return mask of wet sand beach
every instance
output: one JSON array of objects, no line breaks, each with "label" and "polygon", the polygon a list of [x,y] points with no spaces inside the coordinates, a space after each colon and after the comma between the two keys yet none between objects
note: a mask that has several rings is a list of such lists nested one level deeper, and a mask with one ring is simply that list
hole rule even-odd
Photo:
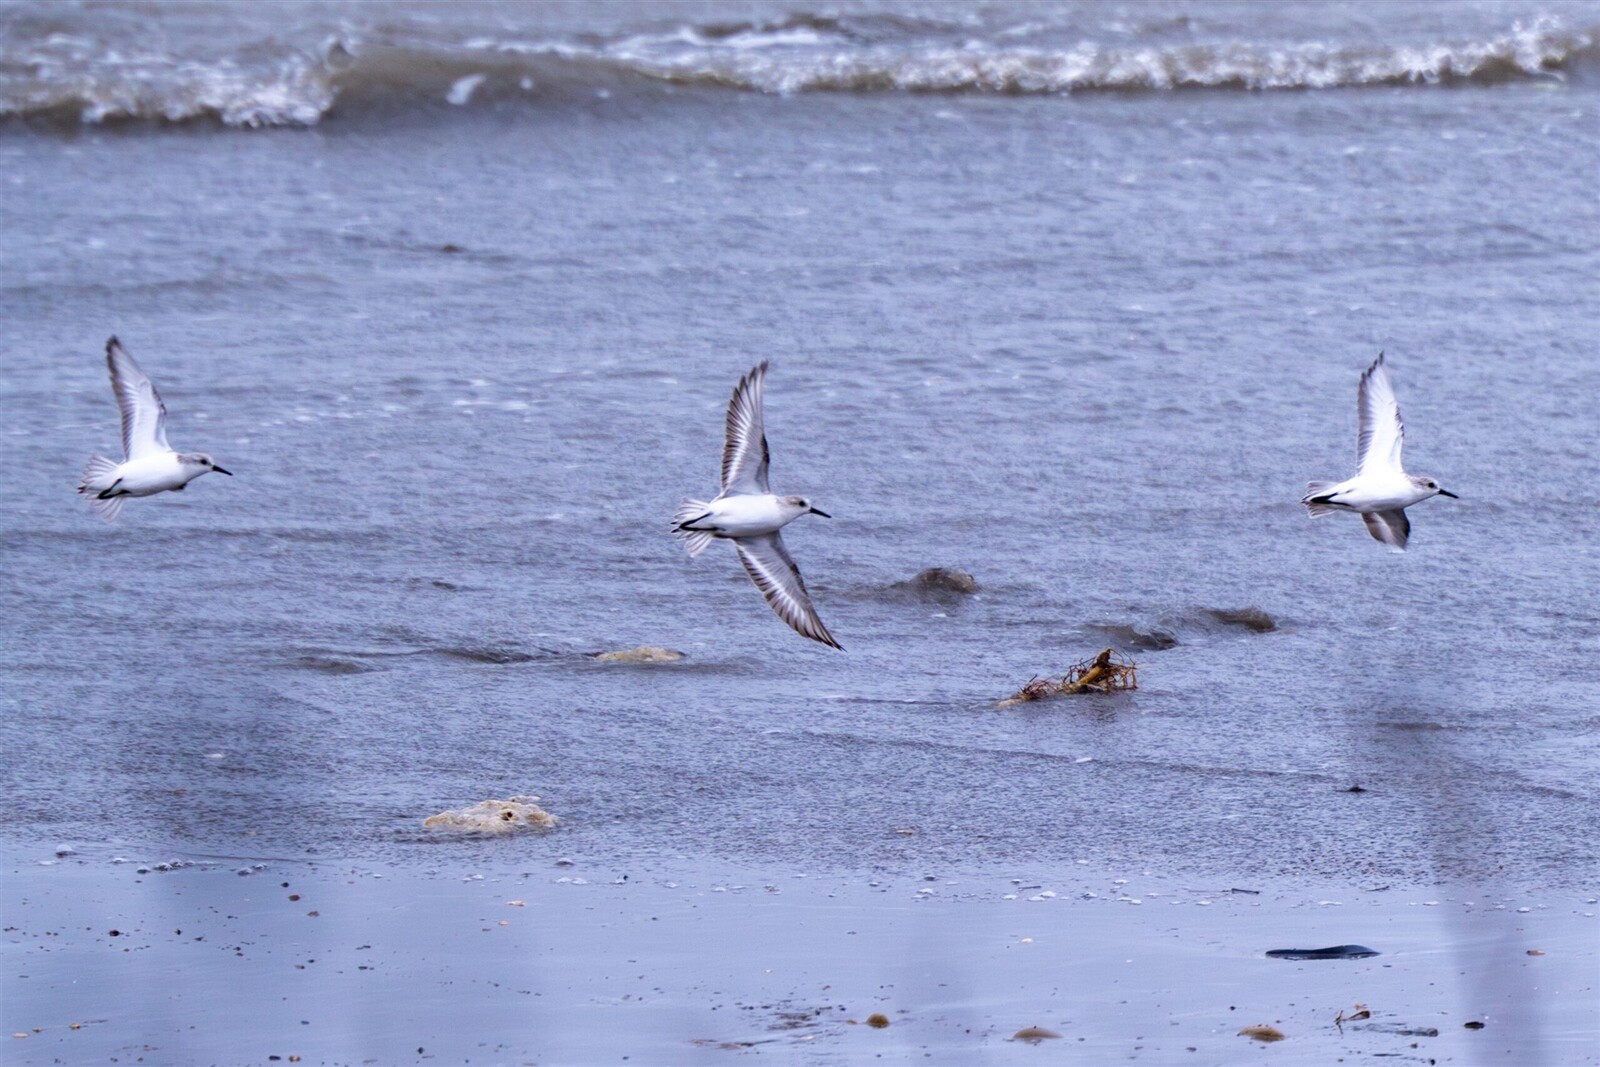
[{"label": "wet sand beach", "polygon": [[[299,1056],[302,1063],[716,1063],[748,1053],[779,1062],[1326,1064],[1336,1062],[1581,1064],[1595,1062],[1600,942],[1596,898],[1547,887],[1512,895],[1396,886],[1196,884],[1082,863],[1066,870],[870,876],[729,869],[678,875],[673,866],[553,865],[515,873],[445,871],[317,861],[202,860],[168,871],[115,862],[97,853],[8,867],[7,969],[7,1063],[256,1063]],[[1366,959],[1290,961],[1266,958],[1268,950],[1355,943],[1379,953]],[[1268,1045],[1238,1032],[1261,1024],[1284,1035]],[[1029,1027],[1060,1035],[1018,1040]]]}]

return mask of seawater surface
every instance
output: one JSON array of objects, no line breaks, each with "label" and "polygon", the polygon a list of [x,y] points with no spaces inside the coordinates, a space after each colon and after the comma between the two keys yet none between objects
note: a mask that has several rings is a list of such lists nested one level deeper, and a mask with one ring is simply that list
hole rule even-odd
[{"label": "seawater surface", "polygon": [[[4,567],[0,571],[0,837],[23,854],[64,841],[236,856],[312,852],[410,865],[584,857],[895,871],[1096,861],[1231,875],[1582,884],[1600,873],[1596,435],[1600,119],[1595,4],[1160,5],[353,5],[12,4],[0,11],[0,316]],[[843,655],[802,641],[775,620],[725,546],[689,563],[666,527],[678,498],[714,489],[724,404],[739,373],[771,359],[767,412],[775,490],[806,494],[835,518],[800,520],[785,535]],[[1357,376],[1386,350],[1409,427],[1407,465],[1461,494],[1414,507],[1412,550],[1389,554],[1351,517],[1310,522],[1297,502],[1305,480],[1352,473]],[[96,523],[72,491],[86,456],[118,442],[101,349],[117,333],[165,394],[171,440],[233,470]],[[561,829],[490,846],[432,841],[423,816],[513,793],[540,795]],[[1139,661],[1137,693],[994,709],[997,699],[1112,644]],[[977,594],[927,597],[898,584],[934,564],[971,570]],[[685,651],[675,664],[599,664],[584,654],[645,643]]]}]

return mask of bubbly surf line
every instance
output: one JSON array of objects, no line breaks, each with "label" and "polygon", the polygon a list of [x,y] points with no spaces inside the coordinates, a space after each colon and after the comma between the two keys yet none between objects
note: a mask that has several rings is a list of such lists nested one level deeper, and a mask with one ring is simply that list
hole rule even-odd
[{"label": "bubbly surf line", "polygon": [[842,651],[841,647],[818,617],[798,569],[780,537],[781,528],[806,513],[832,518],[802,497],[772,495],[768,480],[769,452],[764,431],[763,392],[768,364],[765,360],[738,381],[727,409],[720,494],[708,502],[686,497],[673,517],[673,532],[682,539],[692,559],[715,539],[730,540],[743,566],[775,613],[798,634]]},{"label": "bubbly surf line", "polygon": [[342,114],[434,107],[446,115],[450,104],[635,88],[661,83],[774,94],[916,92],[1016,95],[1201,90],[1313,90],[1378,86],[1488,84],[1562,77],[1575,67],[1600,65],[1600,26],[1572,26],[1552,17],[1480,37],[1395,42],[1378,40],[1266,41],[1243,38],[1117,44],[1009,34],[977,39],[933,20],[796,17],[775,22],[684,25],[666,31],[583,38],[364,39],[356,30],[311,49],[267,42],[221,59],[119,49],[74,37],[0,44],[0,66],[24,72],[0,81],[0,115],[74,124],[213,121],[229,127],[312,126],[336,110]]},{"label": "bubbly surf line", "polygon": [[1301,500],[1312,517],[1322,517],[1340,510],[1360,513],[1372,537],[1398,551],[1405,550],[1411,526],[1404,509],[1436,494],[1459,499],[1431,477],[1407,475],[1403,470],[1401,456],[1405,431],[1384,356],[1382,352],[1363,374],[1358,387],[1358,474],[1345,482],[1312,481],[1307,484],[1307,493]]},{"label": "bubbly surf line", "polygon": [[90,456],[77,491],[84,496],[92,512],[108,522],[118,518],[125,498],[150,496],[163,491],[182,491],[190,481],[210,471],[232,476],[230,472],[218,466],[207,453],[176,453],[168,444],[165,427],[166,408],[152,382],[113,335],[106,344],[106,358],[113,388],[121,414],[121,431],[124,460],[120,463],[98,454]]}]

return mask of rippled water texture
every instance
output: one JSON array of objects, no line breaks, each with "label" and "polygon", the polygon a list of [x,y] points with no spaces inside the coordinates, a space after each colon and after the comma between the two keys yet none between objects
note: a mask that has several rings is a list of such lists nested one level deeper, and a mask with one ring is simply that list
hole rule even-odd
[{"label": "rippled water texture", "polygon": [[[1234,873],[1581,882],[1597,874],[1596,539],[1597,104],[1590,5],[1148,6],[847,7],[841,16],[762,4],[699,5],[668,21],[591,7],[21,6],[0,13],[0,234],[5,565],[0,575],[0,731],[9,841],[106,840],[224,853],[306,850],[424,864],[486,847],[433,841],[421,818],[492,797],[537,794],[561,836],[496,842],[496,856],[695,856],[848,869],[1080,859]],[[802,641],[775,620],[724,545],[690,563],[666,530],[677,499],[715,487],[723,408],[737,375],[766,357],[774,489],[807,495],[834,519],[803,518],[785,536],[844,655]],[[236,475],[130,505],[115,528],[92,519],[72,491],[86,455],[118,440],[100,349],[115,331],[164,391],[174,446],[207,451]],[[1305,480],[1353,473],[1357,375],[1386,350],[1408,426],[1407,465],[1461,494],[1414,507],[1411,551],[1391,555],[1347,515],[1312,523],[1297,502]],[[1137,693],[994,709],[998,699],[1111,644],[1139,661]],[[919,591],[899,584],[935,564],[971,571],[975,594]],[[585,653],[645,645],[685,651],[679,662],[600,663]]]}]

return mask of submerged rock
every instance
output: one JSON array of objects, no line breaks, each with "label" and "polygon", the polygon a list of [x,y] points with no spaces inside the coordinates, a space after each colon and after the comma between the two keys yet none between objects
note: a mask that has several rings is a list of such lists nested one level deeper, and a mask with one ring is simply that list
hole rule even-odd
[{"label": "submerged rock", "polygon": [[1278,627],[1276,620],[1266,612],[1258,607],[1249,606],[1235,609],[1207,609],[1207,613],[1214,619],[1227,625],[1239,626],[1257,633],[1274,632]]},{"label": "submerged rock", "polygon": [[685,658],[685,654],[673,649],[655,646],[640,646],[635,648],[592,653],[588,654],[598,662],[650,663],[664,662],[674,662]]},{"label": "submerged rock", "polygon": [[440,646],[435,651],[448,657],[486,664],[507,665],[528,662],[537,658],[535,653],[512,647],[465,645]]},{"label": "submerged rock", "polygon": [[1171,629],[1156,623],[1126,623],[1104,622],[1094,626],[1116,646],[1146,651],[1162,651],[1175,647],[1180,643],[1177,634]]},{"label": "submerged rock", "polygon": [[954,568],[932,567],[920,572],[907,582],[899,583],[899,587],[929,592],[969,595],[978,591],[978,583],[970,572]]},{"label": "submerged rock", "polygon": [[555,826],[558,820],[538,806],[539,797],[534,796],[514,796],[504,800],[489,799],[463,809],[446,811],[426,818],[422,823],[425,828],[470,833],[506,833],[525,828],[547,828]]},{"label": "submerged rock", "polygon": [[1107,620],[1089,624],[1117,646],[1145,651],[1163,651],[1179,645],[1224,636],[1241,636],[1240,631],[1257,634],[1271,633],[1279,629],[1278,620],[1254,605],[1235,608],[1197,608],[1165,612],[1157,616],[1125,621]]}]

